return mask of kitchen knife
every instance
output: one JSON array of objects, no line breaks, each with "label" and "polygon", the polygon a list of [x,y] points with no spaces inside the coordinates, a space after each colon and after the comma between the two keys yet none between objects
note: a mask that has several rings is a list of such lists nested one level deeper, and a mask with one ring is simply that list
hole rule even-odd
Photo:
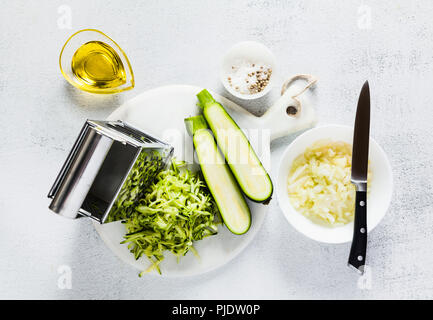
[{"label": "kitchen knife", "polygon": [[353,238],[348,263],[349,266],[354,268],[363,274],[365,265],[367,245],[367,182],[368,166],[369,144],[370,114],[370,94],[368,81],[366,81],[362,87],[358,102],[354,130],[352,156],[351,182],[356,186],[356,195]]}]

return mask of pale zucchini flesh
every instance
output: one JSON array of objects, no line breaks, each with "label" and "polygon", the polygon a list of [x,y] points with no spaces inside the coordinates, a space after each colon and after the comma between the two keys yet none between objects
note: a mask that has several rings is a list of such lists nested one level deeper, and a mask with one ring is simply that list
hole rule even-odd
[{"label": "pale zucchini flesh", "polygon": [[228,164],[240,187],[247,197],[256,202],[264,202],[270,199],[273,191],[273,187],[272,182],[267,172],[263,167],[254,150],[251,146],[247,138],[235,122],[226,111],[222,105],[213,100],[212,96],[206,91],[204,98],[199,96],[205,91],[203,90],[198,96],[203,110],[203,114],[208,124],[215,136],[218,146],[223,153]]},{"label": "pale zucchini flesh", "polygon": [[223,156],[218,149],[213,136],[209,130],[201,129],[194,134],[193,139],[194,144],[203,175],[208,187],[216,202],[223,220],[228,229],[235,234],[243,234],[249,230],[251,223],[251,215],[250,210],[235,179],[230,171],[229,167],[225,163]]}]

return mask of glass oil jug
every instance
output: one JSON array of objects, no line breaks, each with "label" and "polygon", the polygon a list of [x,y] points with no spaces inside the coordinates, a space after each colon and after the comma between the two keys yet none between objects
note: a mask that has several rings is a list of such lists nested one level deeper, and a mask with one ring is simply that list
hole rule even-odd
[{"label": "glass oil jug", "polygon": [[120,92],[132,89],[134,86],[134,75],[129,60],[124,52],[116,42],[99,30],[93,29],[83,29],[71,35],[64,45],[61,51],[59,61],[61,72],[68,82],[79,89],[93,93],[107,94]]}]

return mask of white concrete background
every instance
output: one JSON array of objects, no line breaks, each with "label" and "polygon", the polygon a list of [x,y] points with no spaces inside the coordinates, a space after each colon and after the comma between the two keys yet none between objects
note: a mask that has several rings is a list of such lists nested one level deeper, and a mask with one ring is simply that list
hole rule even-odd
[{"label": "white concrete background", "polygon": [[[432,148],[433,92],[431,88],[433,69],[433,5],[431,1],[227,1],[11,1],[3,1],[0,13],[0,109],[1,113],[0,178],[0,298],[120,299],[239,299],[278,299],[287,298],[340,299],[433,298],[433,244]],[[214,89],[229,97],[219,83],[217,69],[222,53],[241,39],[262,41],[276,54],[283,77],[299,73],[312,73],[320,79],[314,96],[321,123],[352,124],[359,91],[363,82],[369,79],[372,93],[372,135],[384,148],[392,163],[395,183],[392,207],[382,222],[369,236],[370,290],[361,290],[358,285],[358,276],[345,266],[350,245],[327,245],[314,242],[297,233],[285,220],[275,200],[271,203],[264,225],[251,245],[233,261],[219,270],[197,277],[176,280],[153,277],[137,278],[137,271],[122,262],[106,248],[88,220],[68,221],[49,212],[46,195],[85,118],[104,118],[124,101],[148,89],[167,84],[192,84]],[[58,66],[58,56],[62,45],[72,32],[87,27],[99,28],[118,41],[130,58],[136,77],[136,88],[129,92],[111,96],[96,96],[76,91],[62,78]],[[58,267],[66,264],[72,268],[72,290],[58,289]],[[273,175],[284,147],[294,139],[291,135],[272,144]],[[276,88],[269,97],[254,104],[241,104],[260,115],[279,94]],[[60,5],[69,5],[72,14],[71,29],[58,28]],[[371,26],[363,24],[365,9],[371,8]]]}]

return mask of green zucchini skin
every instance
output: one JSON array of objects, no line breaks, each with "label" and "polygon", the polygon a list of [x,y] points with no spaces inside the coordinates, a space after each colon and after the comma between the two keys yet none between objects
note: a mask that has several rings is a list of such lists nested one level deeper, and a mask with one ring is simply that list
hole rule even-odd
[{"label": "green zucchini skin", "polygon": [[192,134],[194,147],[196,151],[203,176],[210,191],[219,209],[222,218],[227,228],[233,233],[239,235],[246,233],[249,229],[251,225],[251,213],[247,203],[237,183],[218,148],[213,135],[207,127],[205,120],[202,115],[190,118],[184,120],[188,131]]},{"label": "green zucchini skin", "polygon": [[[270,201],[273,191],[273,185],[269,175],[264,168],[247,138],[243,132],[221,104],[215,101],[207,90],[203,90],[197,96],[203,110],[203,114],[216,139],[218,146],[221,150],[229,166],[239,185],[246,196],[253,201],[266,204]],[[240,152],[245,151],[248,155],[248,164],[239,163],[238,159],[235,158],[238,151]],[[240,148],[230,149],[234,152],[229,152],[231,141],[237,141]]]}]

